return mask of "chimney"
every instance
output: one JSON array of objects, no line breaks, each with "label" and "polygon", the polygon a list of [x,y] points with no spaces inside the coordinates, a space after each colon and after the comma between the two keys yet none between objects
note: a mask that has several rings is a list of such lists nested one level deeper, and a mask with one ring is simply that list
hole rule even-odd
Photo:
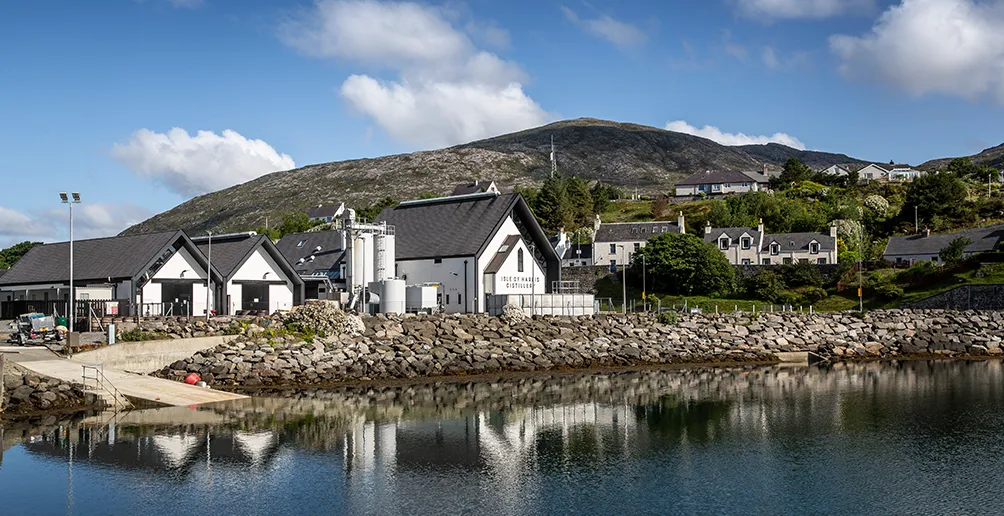
[{"label": "chimney", "polygon": [[763,235],[764,233],[764,227],[762,218],[761,217],[758,221],[758,225],[757,229],[760,234]]},{"label": "chimney", "polygon": [[593,229],[594,235],[597,233],[600,228],[601,224],[601,219],[599,214],[596,214],[594,221]]},{"label": "chimney", "polygon": [[480,181],[477,179],[475,179],[474,184],[475,186],[479,186]]},{"label": "chimney", "polygon": [[838,234],[837,232],[837,228],[836,224],[831,224],[829,233],[830,237],[835,238],[837,238]]},{"label": "chimney", "polygon": [[680,233],[682,234],[686,232],[685,225],[685,219],[684,215],[682,211],[679,212],[678,221],[678,225],[680,229]]},{"label": "chimney", "polygon": [[931,236],[931,232],[930,228],[925,226],[924,231],[925,238]]},{"label": "chimney", "polygon": [[768,175],[768,164],[766,163],[764,163],[762,168],[763,170],[763,175],[766,176]]},{"label": "chimney", "polygon": [[712,227],[710,222],[709,220],[706,224],[705,229],[705,234],[710,234],[712,231]]}]

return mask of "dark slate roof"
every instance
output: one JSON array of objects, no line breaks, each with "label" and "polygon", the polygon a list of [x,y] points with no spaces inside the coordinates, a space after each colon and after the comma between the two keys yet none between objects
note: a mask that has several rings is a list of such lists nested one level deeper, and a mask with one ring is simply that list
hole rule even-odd
[{"label": "dark slate roof", "polygon": [[817,232],[810,232],[806,233],[768,234],[764,235],[762,250],[767,252],[771,243],[777,242],[780,246],[781,252],[800,251],[808,251],[810,242],[814,240],[819,244],[820,252],[830,251],[835,249],[835,239],[829,233]]},{"label": "dark slate roof", "polygon": [[[279,251],[299,275],[323,274],[332,270],[339,270],[344,252],[342,245],[341,233],[337,231],[317,231],[311,232],[288,234],[282,237],[276,245]],[[313,251],[317,246],[321,246],[322,250],[318,252]],[[311,255],[315,257],[313,261],[308,260]],[[303,263],[298,263],[301,258],[305,259]],[[302,241],[302,246],[297,245]]]},{"label": "dark slate roof", "polygon": [[652,222],[612,223],[602,223],[596,233],[594,239],[595,243],[633,241],[646,241],[663,233],[679,234],[681,229],[676,221],[658,221]]},{"label": "dark slate roof", "polygon": [[452,196],[473,194],[483,192],[485,188],[491,184],[491,180],[480,180],[475,183],[461,184],[456,186],[451,195]]},{"label": "dark slate roof", "polygon": [[308,209],[307,214],[309,218],[322,218],[333,217],[336,213],[340,206],[321,206],[315,207]]},{"label": "dark slate roof", "polygon": [[[138,275],[169,246],[181,239],[188,240],[182,231],[174,231],[74,241],[74,279],[82,281],[103,281],[107,279],[129,279]],[[69,282],[69,248],[68,241],[36,246],[27,252],[0,280],[0,284],[7,285]]]},{"label": "dark slate roof", "polygon": [[756,173],[748,173],[729,171],[707,171],[694,174],[675,184],[679,186],[709,184],[732,183],[754,182],[765,183],[766,181],[763,175]]},{"label": "dark slate roof", "polygon": [[[214,269],[226,277],[230,277],[254,249],[263,243],[264,235],[248,235],[243,235],[213,237],[211,249],[212,254],[210,258]],[[206,236],[193,239],[201,252],[208,257],[210,249],[209,240]]]},{"label": "dark slate roof", "polygon": [[933,234],[929,237],[922,235],[896,236],[890,238],[884,254],[888,256],[907,255],[937,255],[941,249],[945,248],[955,239],[959,237],[969,238],[972,242],[964,251],[968,253],[974,253],[987,252],[995,250],[1004,236],[1004,224],[999,224],[953,233]]},{"label": "dark slate roof", "polygon": [[0,269],[0,279],[4,278],[3,277],[6,273],[8,269]]},{"label": "dark slate roof", "polygon": [[744,234],[748,234],[753,240],[753,246],[759,241],[760,233],[757,228],[747,228],[743,227],[735,228],[716,228],[712,227],[710,233],[705,232],[704,238],[706,242],[710,242],[715,243],[720,236],[724,233],[733,241],[738,240]]},{"label": "dark slate roof", "polygon": [[[582,259],[592,259],[593,247],[587,244],[577,246],[573,243],[565,252],[563,259],[567,260]],[[581,250],[581,254],[576,253],[577,250]]]},{"label": "dark slate roof", "polygon": [[476,255],[485,245],[498,226],[522,198],[517,194],[507,194],[501,195],[485,194],[480,196],[455,198],[447,197],[406,203],[383,210],[377,218],[377,222],[384,222],[395,227],[395,251],[397,260],[467,256]]},{"label": "dark slate roof", "polygon": [[493,273],[497,273],[505,262],[508,257],[517,246],[517,244],[521,238],[521,235],[508,235],[500,247],[498,251],[489,263],[485,271],[486,274]]}]

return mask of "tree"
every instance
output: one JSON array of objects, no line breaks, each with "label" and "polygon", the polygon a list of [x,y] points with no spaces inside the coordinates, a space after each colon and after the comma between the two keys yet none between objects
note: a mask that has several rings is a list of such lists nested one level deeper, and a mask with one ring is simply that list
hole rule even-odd
[{"label": "tree", "polygon": [[982,182],[986,181],[988,177],[993,178],[999,177],[999,171],[993,167],[976,165],[972,161],[968,156],[963,158],[957,158],[951,161],[947,168],[948,172],[952,173],[961,178],[967,179],[971,179]]},{"label": "tree", "polygon": [[533,212],[546,232],[556,232],[559,228],[571,226],[573,212],[572,211],[565,183],[559,178],[552,177],[545,181],[534,201]]},{"label": "tree", "polygon": [[2,250],[0,250],[0,269],[7,269],[11,267],[25,254],[32,248],[42,244],[41,242],[35,242],[25,241]]},{"label": "tree", "polygon": [[962,261],[966,247],[973,242],[967,237],[957,237],[950,242],[947,246],[939,251],[939,257],[941,261],[948,265],[955,265]]},{"label": "tree", "polygon": [[913,219],[913,208],[917,207],[918,214],[924,221],[936,216],[954,216],[965,209],[964,202],[967,196],[967,189],[963,181],[953,173],[932,173],[917,177],[907,186],[906,199],[901,213],[904,218]]},{"label": "tree", "polygon": [[593,214],[601,214],[605,212],[609,205],[610,201],[620,198],[622,194],[620,190],[612,186],[597,182],[591,190],[591,196],[593,200]]},{"label": "tree", "polygon": [[659,195],[652,203],[652,217],[656,220],[661,220],[666,218],[670,214],[669,205],[669,201],[668,197],[664,195]]},{"label": "tree", "polygon": [[653,291],[687,295],[726,295],[735,290],[735,271],[726,258],[715,246],[694,235],[665,233],[649,240],[646,246],[635,253],[632,268],[639,274],[644,260]]},{"label": "tree", "polygon": [[573,222],[573,226],[569,230],[582,226],[591,226],[591,220],[594,213],[594,203],[590,189],[587,182],[575,177],[565,179],[567,195],[569,200],[571,213]]},{"label": "tree", "polygon": [[762,268],[755,273],[745,278],[742,282],[743,289],[749,298],[768,301],[773,303],[777,303],[781,301],[784,295],[787,286],[782,276],[773,270]]},{"label": "tree", "polygon": [[777,190],[783,190],[789,187],[793,183],[798,183],[812,179],[814,174],[811,168],[796,157],[792,157],[787,160],[780,175],[770,179],[770,188]]},{"label": "tree", "polygon": [[278,229],[281,235],[304,232],[316,225],[315,221],[311,221],[307,215],[307,214],[301,212],[287,215],[284,218]]},{"label": "tree", "polygon": [[396,206],[401,203],[390,197],[385,197],[385,198],[361,209],[356,210],[358,220],[367,221],[374,221],[382,211],[387,208]]}]

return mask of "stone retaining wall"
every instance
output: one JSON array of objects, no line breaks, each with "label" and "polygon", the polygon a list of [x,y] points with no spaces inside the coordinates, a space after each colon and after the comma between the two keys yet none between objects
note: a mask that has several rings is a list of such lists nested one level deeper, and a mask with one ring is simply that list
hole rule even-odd
[{"label": "stone retaining wall", "polygon": [[56,379],[36,374],[16,364],[7,362],[3,372],[4,394],[0,417],[17,417],[44,411],[68,411],[89,408],[101,409],[104,405],[101,397],[91,392],[86,392],[81,384],[69,383]]},{"label": "stone retaining wall", "polygon": [[365,318],[364,334],[332,336],[305,341],[290,336],[265,338],[248,329],[244,337],[176,362],[156,374],[176,380],[196,371],[210,384],[237,386],[330,384],[342,381],[598,367],[713,362],[775,361],[777,352],[810,351],[829,358],[891,357],[916,354],[957,355],[999,355],[1004,334],[1004,314],[996,312],[961,312],[898,310],[871,312],[863,316],[853,313],[712,314],[680,316],[678,321],[663,324],[646,314],[575,317],[538,317],[508,326],[502,319],[479,315],[438,315],[378,316]]},{"label": "stone retaining wall", "polygon": [[911,304],[911,308],[926,309],[977,310],[999,310],[1004,309],[1004,285],[963,285]]}]

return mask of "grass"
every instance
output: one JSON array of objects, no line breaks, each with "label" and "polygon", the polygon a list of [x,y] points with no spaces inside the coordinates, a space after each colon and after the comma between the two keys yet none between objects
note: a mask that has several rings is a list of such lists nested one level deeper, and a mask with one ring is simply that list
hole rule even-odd
[{"label": "grass", "polygon": [[[654,221],[652,209],[654,202],[646,200],[638,201],[624,200],[610,202],[606,211],[600,215],[601,221],[605,223]],[[679,204],[670,204],[667,208],[667,213],[660,219],[675,221],[680,210],[688,220],[703,220],[709,215],[711,208],[711,201],[693,201]]]}]

